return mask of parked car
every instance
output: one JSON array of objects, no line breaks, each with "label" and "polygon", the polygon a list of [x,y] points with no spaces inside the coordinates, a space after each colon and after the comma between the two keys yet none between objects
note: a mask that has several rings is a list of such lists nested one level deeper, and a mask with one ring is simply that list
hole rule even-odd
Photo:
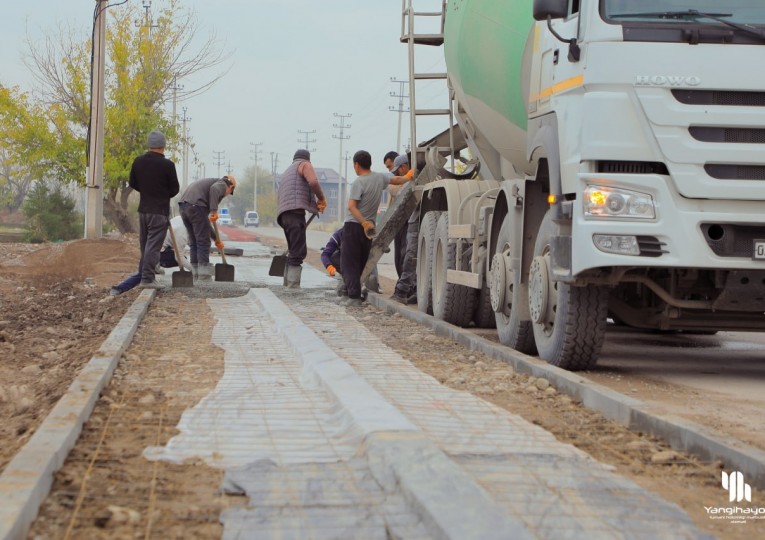
[{"label": "parked car", "polygon": [[259,226],[259,214],[255,211],[248,211],[245,216],[244,221],[244,227],[252,226],[257,227]]},{"label": "parked car", "polygon": [[233,224],[231,217],[227,208],[220,208],[218,211],[219,216],[218,221],[218,225],[229,225],[229,226]]}]

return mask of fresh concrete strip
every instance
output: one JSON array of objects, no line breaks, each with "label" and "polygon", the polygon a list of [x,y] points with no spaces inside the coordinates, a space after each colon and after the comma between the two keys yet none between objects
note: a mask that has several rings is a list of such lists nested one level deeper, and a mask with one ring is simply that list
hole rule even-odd
[{"label": "fresh concrete strip", "polygon": [[120,358],[129,345],[140,323],[156,294],[155,290],[144,290],[138,297],[54,407],[27,443],[7,466],[0,477],[0,537],[4,540],[13,540],[25,537],[52,485],[54,473],[61,467],[80,434],[83,425],[89,417],[102,390],[109,381]]},{"label": "fresh concrete strip", "polygon": [[325,387],[351,416],[365,438],[366,454],[374,475],[380,483],[390,482],[389,473],[395,474],[395,483],[399,485],[410,502],[419,512],[433,537],[454,539],[469,538],[529,538],[533,536],[521,521],[509,515],[491,498],[489,494],[455,463],[391,403],[384,398],[345,361],[341,358],[268,289],[252,289],[249,294],[255,296],[267,310],[281,333],[304,366],[305,372],[316,378],[315,382]]},{"label": "fresh concrete strip", "polygon": [[765,452],[690,421],[668,415],[647,403],[630,397],[588,380],[578,374],[558,368],[538,359],[490,341],[469,331],[450,324],[419,311],[415,308],[409,308],[378,295],[370,294],[368,301],[377,307],[400,315],[432,329],[438,334],[452,339],[466,347],[510,364],[518,372],[547,379],[557,390],[578,400],[586,407],[635,431],[649,433],[663,439],[676,450],[687,452],[708,461],[719,460],[727,467],[742,472],[750,484],[765,489]]}]

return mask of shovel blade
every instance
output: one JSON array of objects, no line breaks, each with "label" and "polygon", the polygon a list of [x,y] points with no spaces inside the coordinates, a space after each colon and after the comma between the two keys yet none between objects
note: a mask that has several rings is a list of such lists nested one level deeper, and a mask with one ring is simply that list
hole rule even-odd
[{"label": "shovel blade", "polygon": [[235,267],[232,265],[220,263],[215,265],[215,282],[231,282],[235,281]]},{"label": "shovel blade", "polygon": [[185,287],[194,287],[193,274],[190,272],[181,270],[172,273],[172,288]]},{"label": "shovel blade", "polygon": [[269,276],[276,276],[283,277],[285,271],[287,256],[285,255],[277,255],[272,259],[272,263],[269,269]]}]

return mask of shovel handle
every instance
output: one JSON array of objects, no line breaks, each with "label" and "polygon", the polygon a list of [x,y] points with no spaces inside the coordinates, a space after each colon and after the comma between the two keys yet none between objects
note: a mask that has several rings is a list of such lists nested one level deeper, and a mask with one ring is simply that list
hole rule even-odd
[{"label": "shovel handle", "polygon": [[172,244],[175,254],[176,261],[178,264],[179,270],[183,271],[183,267],[181,261],[182,254],[180,253],[176,239],[173,229],[172,224],[168,223],[168,228]]},{"label": "shovel handle", "polygon": [[[216,221],[212,222],[217,242],[220,242],[220,237]],[[224,250],[219,248],[219,252],[221,256],[224,265],[226,265],[227,264],[224,252]]]},{"label": "shovel handle", "polygon": [[313,220],[317,215],[318,214],[312,214],[311,216],[306,223],[306,228],[308,227]]}]

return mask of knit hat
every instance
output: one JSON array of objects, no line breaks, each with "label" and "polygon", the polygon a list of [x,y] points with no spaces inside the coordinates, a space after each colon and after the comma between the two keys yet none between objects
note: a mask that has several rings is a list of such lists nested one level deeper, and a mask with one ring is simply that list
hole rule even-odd
[{"label": "knit hat", "polygon": [[392,172],[396,172],[402,165],[410,163],[406,154],[403,154],[396,157],[393,163]]},{"label": "knit hat", "polygon": [[293,157],[293,161],[296,160],[301,159],[303,160],[310,161],[310,152],[306,149],[298,149],[295,153]]},{"label": "knit hat", "polygon": [[153,130],[155,131],[150,132],[147,138],[147,147],[150,149],[165,148],[166,143],[166,139],[163,133],[157,130]]}]

